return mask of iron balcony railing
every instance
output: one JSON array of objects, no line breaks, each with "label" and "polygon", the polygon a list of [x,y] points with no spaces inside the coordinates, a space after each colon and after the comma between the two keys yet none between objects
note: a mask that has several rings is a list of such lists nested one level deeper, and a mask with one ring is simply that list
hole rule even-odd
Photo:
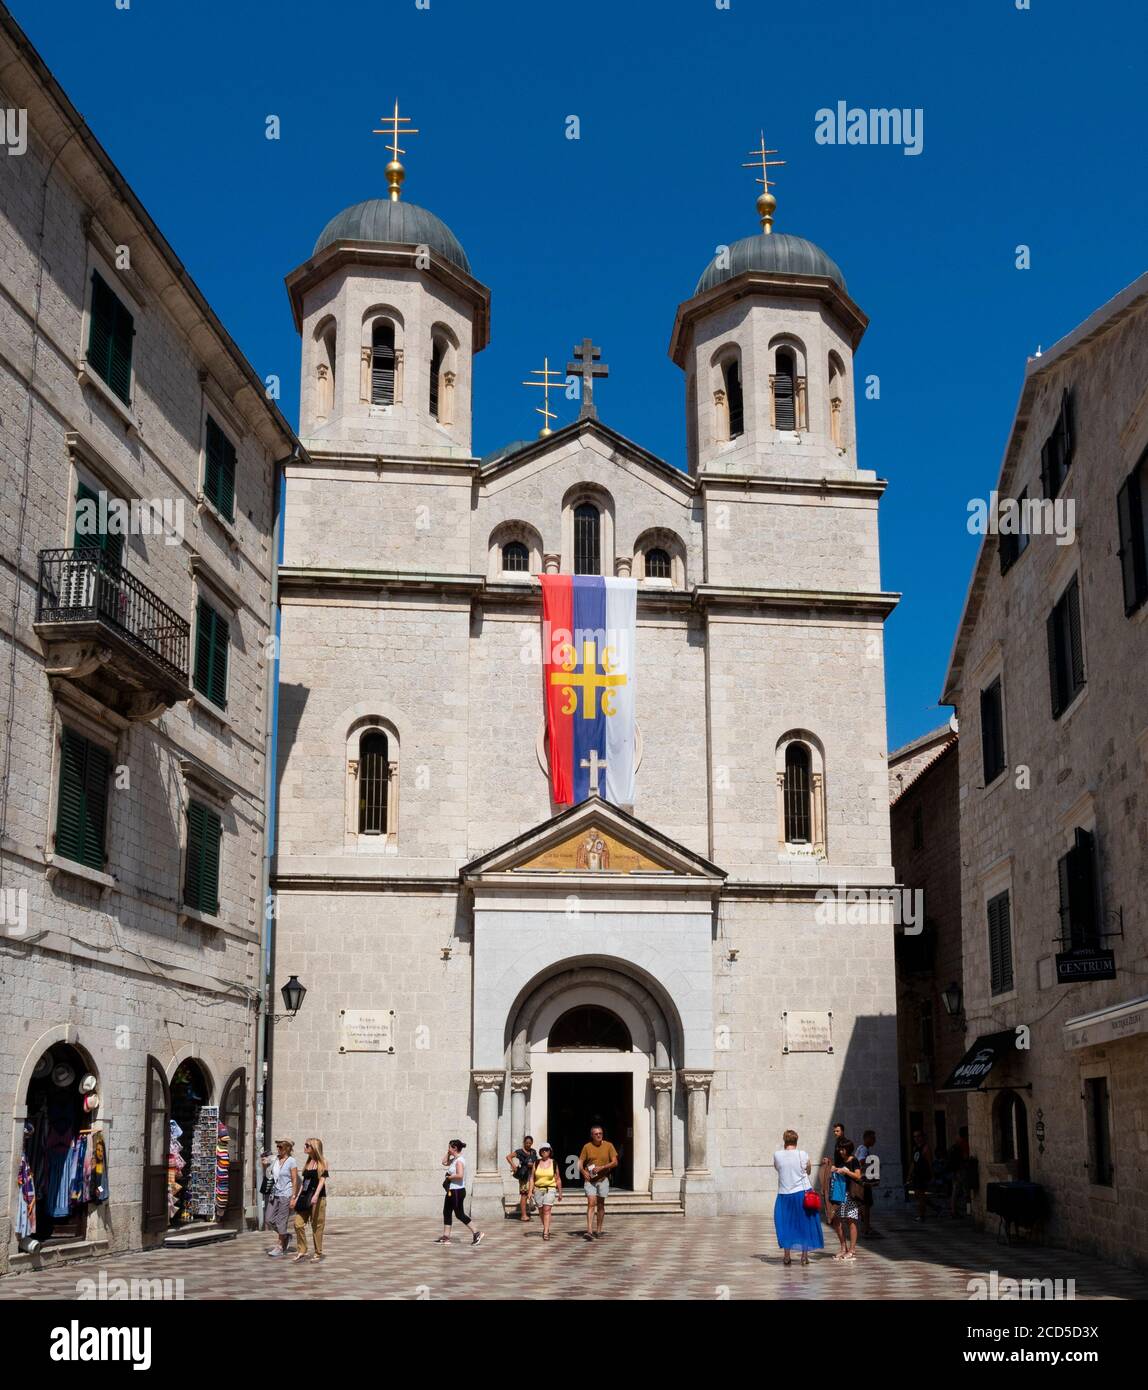
[{"label": "iron balcony railing", "polygon": [[39,587],[37,601],[38,624],[96,622],[104,624],[186,683],[188,675],[190,625],[126,570],[107,558],[97,546],[80,548],[42,550],[39,555]]}]

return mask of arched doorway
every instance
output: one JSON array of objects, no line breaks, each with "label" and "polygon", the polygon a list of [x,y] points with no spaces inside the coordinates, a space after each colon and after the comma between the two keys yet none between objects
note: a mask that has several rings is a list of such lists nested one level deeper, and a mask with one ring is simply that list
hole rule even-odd
[{"label": "arched doorway", "polygon": [[993,1106],[993,1132],[994,1162],[1006,1164],[1011,1180],[1030,1181],[1030,1166],[1027,1121],[1027,1109],[1021,1097],[1013,1090],[1007,1089],[998,1093]]},{"label": "arched doorway", "polygon": [[516,1144],[526,1123],[537,1142],[550,1141],[567,1183],[580,1186],[577,1159],[593,1125],[600,1124],[620,1155],[614,1185],[616,1190],[646,1193],[673,1185],[675,1143],[681,1153],[684,1129],[675,1113],[674,1067],[681,1054],[681,1026],[672,1005],[665,1002],[657,986],[607,961],[565,962],[521,991],[507,1022],[511,1066],[529,1102],[511,1115],[511,1130]]},{"label": "arched doorway", "polygon": [[206,1069],[197,1059],[188,1058],[179,1063],[170,1082],[170,1128],[168,1158],[170,1199],[169,1204],[169,1225],[174,1226],[184,1225],[196,1219],[214,1219],[214,1210],[209,1216],[201,1210],[197,1211],[190,1198],[194,1163],[200,1156],[195,1150],[196,1132],[204,1107],[210,1105],[212,1089]]},{"label": "arched doorway", "polygon": [[101,1171],[94,1162],[98,1152],[93,1139],[93,1116],[99,1101],[97,1076],[89,1059],[70,1043],[58,1042],[45,1050],[34,1065],[25,1095],[26,1106],[20,1169],[16,1179],[23,1189],[19,1174],[30,1176],[35,1195],[34,1207],[26,1204],[20,1191],[21,1211],[17,1229],[22,1243],[85,1239],[90,1205],[106,1197],[106,1188],[101,1188]]}]

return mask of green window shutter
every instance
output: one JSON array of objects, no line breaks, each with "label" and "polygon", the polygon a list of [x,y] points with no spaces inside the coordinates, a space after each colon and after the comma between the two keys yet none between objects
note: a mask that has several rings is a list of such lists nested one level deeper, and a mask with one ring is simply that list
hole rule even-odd
[{"label": "green window shutter", "polygon": [[1127,616],[1138,609],[1148,595],[1148,518],[1145,514],[1145,490],[1141,475],[1146,472],[1143,461],[1130,475],[1118,492],[1117,501],[1119,544],[1118,556],[1121,564],[1125,612]]},{"label": "green window shutter", "polygon": [[987,905],[990,967],[990,988],[992,994],[1005,993],[1013,987],[1013,976],[1011,952],[1011,928],[1009,908],[1009,896],[1007,892],[992,899]]},{"label": "green window shutter", "polygon": [[115,394],[126,404],[130,401],[132,351],[134,332],[134,318],[99,274],[93,270],[89,338],[87,358],[93,368]]},{"label": "green window shutter", "polygon": [[196,688],[221,708],[226,708],[228,654],[229,650],[229,623],[201,597],[197,611],[194,683]]},{"label": "green window shutter", "polygon": [[[98,547],[110,565],[118,568],[122,565],[123,545],[123,535],[104,532],[79,531],[79,510],[77,506],[74,528],[73,544],[76,549],[87,547]],[[76,503],[90,503],[98,512],[99,494],[80,481],[77,488]]]},{"label": "green window shutter", "polygon": [[1075,576],[1064,593],[1061,601],[1065,608],[1067,635],[1067,669],[1070,680],[1068,699],[1072,699],[1085,683],[1079,598],[1079,579]]},{"label": "green window shutter", "polygon": [[188,827],[184,898],[184,904],[210,915],[216,915],[218,911],[220,853],[222,830],[221,818],[202,804],[192,800],[188,807]]},{"label": "green window shutter", "polygon": [[206,434],[204,492],[219,512],[229,521],[234,520],[234,502],[237,450],[213,418],[208,416]]},{"label": "green window shutter", "polygon": [[57,803],[56,850],[62,856],[96,869],[104,868],[108,778],[110,770],[110,757],[107,751],[68,729],[64,729],[61,744],[60,776]]}]

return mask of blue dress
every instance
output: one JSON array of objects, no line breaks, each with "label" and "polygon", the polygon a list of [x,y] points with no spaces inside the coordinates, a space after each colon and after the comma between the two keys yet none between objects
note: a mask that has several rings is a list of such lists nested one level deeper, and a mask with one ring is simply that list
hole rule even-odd
[{"label": "blue dress", "polygon": [[[774,1222],[779,1248],[783,1250],[800,1249],[804,1251],[824,1248],[824,1239],[820,1213],[807,1211],[804,1206],[805,1189],[789,1193],[779,1192],[775,1200],[774,1213]],[[775,1168],[780,1155],[787,1157],[796,1151],[782,1151],[774,1156]]]}]

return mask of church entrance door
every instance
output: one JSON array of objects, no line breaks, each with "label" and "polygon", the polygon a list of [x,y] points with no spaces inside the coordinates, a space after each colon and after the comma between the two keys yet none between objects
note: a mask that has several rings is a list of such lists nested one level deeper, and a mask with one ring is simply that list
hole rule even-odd
[{"label": "church entrance door", "polygon": [[599,1124],[619,1154],[619,1166],[610,1177],[612,1188],[633,1191],[633,1077],[631,1072],[597,1072],[551,1072],[548,1077],[547,1104],[547,1135],[538,1137],[548,1139],[561,1166],[564,1188],[581,1190],[582,1181],[577,1161],[583,1146],[589,1139],[592,1126]]}]

